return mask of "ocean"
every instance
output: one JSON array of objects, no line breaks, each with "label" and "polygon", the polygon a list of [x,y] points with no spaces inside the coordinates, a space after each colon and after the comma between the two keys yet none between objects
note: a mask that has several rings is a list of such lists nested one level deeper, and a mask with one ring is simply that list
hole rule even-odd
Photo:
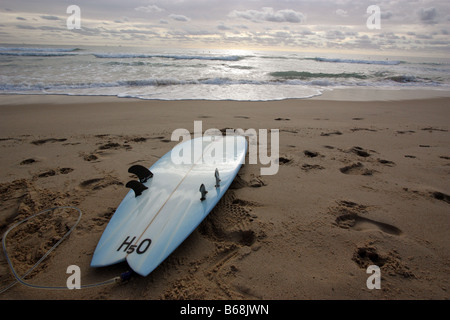
[{"label": "ocean", "polygon": [[0,94],[25,94],[99,96],[115,96],[125,98],[168,100],[186,100],[190,99],[211,100],[266,101],[319,96],[329,89],[361,87],[398,90],[403,88],[445,90],[450,90],[450,59],[440,58],[430,58],[358,55],[330,53],[247,51],[239,50],[164,49],[111,47],[22,46],[0,45]]}]

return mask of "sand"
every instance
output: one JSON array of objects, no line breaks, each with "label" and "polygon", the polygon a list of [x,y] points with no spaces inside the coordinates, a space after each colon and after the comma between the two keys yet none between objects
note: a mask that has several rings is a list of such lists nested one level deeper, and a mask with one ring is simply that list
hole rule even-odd
[{"label": "sand", "polygon": [[[84,213],[80,222],[67,239],[27,278],[30,283],[41,286],[66,286],[68,265],[76,265],[80,268],[82,285],[100,282],[117,276],[129,269],[126,263],[95,269],[89,266],[96,245],[111,216],[128,190],[124,184],[132,178],[126,169],[134,163],[149,167],[177,143],[170,140],[173,130],[183,127],[193,132],[195,121],[202,121],[202,128],[279,129],[279,169],[276,175],[261,175],[262,164],[245,164],[224,197],[206,219],[172,255],[147,277],[136,276],[124,283],[78,290],[54,290],[34,289],[18,284],[0,295],[0,299],[131,299],[264,299],[268,300],[341,299],[449,299],[450,247],[449,235],[450,217],[450,165],[449,98],[379,101],[346,101],[342,99],[316,99],[263,102],[199,101],[147,101],[99,97],[40,96],[0,96],[0,187],[1,193],[0,230],[2,234],[15,222],[53,206],[76,206]],[[75,210],[61,210],[22,225],[8,236],[8,251],[17,271],[24,274],[73,224],[77,217]],[[370,264],[380,266],[380,289],[368,289],[366,282],[370,274],[365,272]],[[3,254],[0,259],[0,289],[14,281]]]}]

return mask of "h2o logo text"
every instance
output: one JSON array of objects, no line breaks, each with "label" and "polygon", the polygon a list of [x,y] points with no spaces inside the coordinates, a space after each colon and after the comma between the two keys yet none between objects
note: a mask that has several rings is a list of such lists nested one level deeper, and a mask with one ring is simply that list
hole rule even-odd
[{"label": "h2o logo text", "polygon": [[136,237],[135,235],[129,242],[129,240],[130,236],[127,236],[127,237],[117,250],[118,251],[122,250],[123,247],[123,251],[129,254],[131,254],[134,252],[138,253],[136,254],[141,254],[145,253],[150,246],[151,242],[151,239],[146,239],[142,240],[139,244],[131,244],[135,241]]}]

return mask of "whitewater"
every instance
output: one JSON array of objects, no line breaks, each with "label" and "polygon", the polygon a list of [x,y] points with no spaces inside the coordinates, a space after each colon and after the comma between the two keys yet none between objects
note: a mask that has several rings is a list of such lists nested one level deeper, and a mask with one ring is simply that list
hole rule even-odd
[{"label": "whitewater", "polygon": [[448,90],[450,86],[450,59],[398,57],[392,56],[336,54],[328,53],[280,52],[229,50],[189,49],[174,50],[147,48],[38,46],[0,45],[0,94],[47,94],[115,96],[125,98],[172,100],[200,99],[205,100],[267,101],[295,98],[307,98],[321,95],[324,91],[339,88],[355,88],[360,87],[399,90],[403,88],[421,88],[439,90]]}]

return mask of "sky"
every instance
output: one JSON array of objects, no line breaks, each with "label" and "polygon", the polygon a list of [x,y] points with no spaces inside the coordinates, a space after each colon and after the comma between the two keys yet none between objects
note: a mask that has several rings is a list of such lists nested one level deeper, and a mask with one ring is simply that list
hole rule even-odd
[{"label": "sky", "polygon": [[[2,0],[0,4],[0,43],[25,44],[139,46],[170,48],[191,47],[209,48],[314,51],[333,51],[413,54],[450,56],[450,0],[327,0],[163,0]],[[68,19],[77,18],[76,13],[66,9],[71,5],[76,5],[80,10],[79,20],[81,29],[70,29],[67,25]],[[367,10],[371,6],[376,6],[380,11]]]}]

